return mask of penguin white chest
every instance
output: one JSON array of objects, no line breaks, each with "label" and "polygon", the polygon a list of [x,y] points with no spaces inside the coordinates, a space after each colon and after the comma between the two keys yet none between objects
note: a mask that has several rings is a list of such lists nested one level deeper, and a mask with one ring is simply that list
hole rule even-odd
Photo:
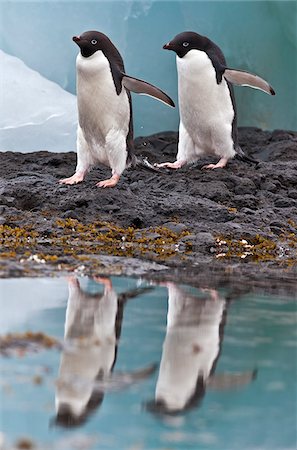
[{"label": "penguin white chest", "polygon": [[77,93],[79,124],[88,143],[104,146],[108,134],[113,133],[118,133],[125,136],[128,134],[130,115],[130,108],[128,96],[126,91],[123,87],[120,95],[117,94],[111,71],[110,65],[108,60],[104,55],[102,51],[97,51],[91,57],[85,58],[79,54],[77,58]]},{"label": "penguin white chest", "polygon": [[180,119],[184,127],[196,146],[196,152],[203,153],[233,152],[232,128],[232,124],[234,117],[234,112],[230,92],[227,83],[223,77],[221,83],[217,84],[215,70],[210,59],[205,52],[197,50],[191,50],[182,58],[177,57],[178,82],[179,98]]}]

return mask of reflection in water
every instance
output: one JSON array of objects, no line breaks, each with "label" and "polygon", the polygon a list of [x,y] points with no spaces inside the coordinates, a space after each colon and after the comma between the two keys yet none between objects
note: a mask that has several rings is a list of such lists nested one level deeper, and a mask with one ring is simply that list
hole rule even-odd
[{"label": "reflection in water", "polygon": [[91,294],[82,290],[77,278],[71,276],[68,281],[69,293],[65,324],[65,348],[62,353],[58,379],[56,383],[56,424],[67,427],[81,425],[95,409],[99,407],[103,400],[105,391],[111,386],[115,388],[120,388],[147,377],[155,371],[155,364],[131,374],[122,374],[111,378],[111,373],[116,361],[118,343],[121,332],[124,305],[127,300],[145,292],[148,288],[138,289],[119,295],[113,289],[111,281],[107,278],[98,278],[94,280],[105,285],[103,294]]},{"label": "reflection in water", "polygon": [[231,374],[215,375],[215,369],[220,353],[227,313],[228,301],[215,290],[205,289],[201,290],[201,295],[194,295],[189,293],[173,283],[166,283],[168,290],[168,303],[167,326],[159,372],[155,393],[155,400],[148,402],[147,407],[150,411],[163,414],[174,414],[192,408],[200,402],[208,387],[225,389],[247,384],[255,377],[256,371],[237,374]]},{"label": "reflection in water", "polygon": [[[98,284],[85,278],[79,282],[74,278],[69,279],[69,299],[64,278],[0,280],[0,309],[6,312],[3,321],[5,334],[10,333],[1,356],[0,385],[0,426],[5,449],[20,448],[17,444],[23,438],[38,450],[107,449],[141,449],[203,450],[292,449],[296,447],[296,397],[291,393],[296,391],[296,304],[292,299],[292,286],[278,285],[282,295],[271,296],[271,279],[257,291],[251,291],[249,285],[214,284],[210,274],[208,280],[201,280],[200,288],[166,283],[141,289],[143,280],[127,278],[97,279]],[[42,345],[38,352],[25,340],[25,353],[23,336],[31,338],[40,333],[58,343],[58,350],[45,349]],[[53,412],[53,385],[58,372],[58,380],[55,387],[56,411]],[[258,368],[260,376],[252,383],[254,366]],[[48,427],[49,421],[54,414],[54,422],[62,426]],[[233,392],[235,385],[246,385],[246,389]],[[225,392],[210,391],[211,388],[231,388]],[[217,290],[201,289],[212,284],[218,286]],[[161,362],[154,375],[153,361]],[[80,427],[66,433],[62,427]],[[144,411],[142,407],[145,400],[151,400]],[[64,340],[63,333],[67,300],[67,309]],[[126,368],[128,373],[118,373]]]}]

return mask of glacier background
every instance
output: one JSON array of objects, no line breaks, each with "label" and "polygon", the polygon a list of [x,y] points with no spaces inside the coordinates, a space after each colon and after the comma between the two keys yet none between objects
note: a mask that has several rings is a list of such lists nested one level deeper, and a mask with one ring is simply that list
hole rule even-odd
[{"label": "glacier background", "polygon": [[[6,53],[1,53],[0,94],[0,150],[28,151],[43,150],[62,151],[75,150],[75,131],[77,117],[75,99],[75,60],[78,49],[70,38],[87,30],[94,29],[107,33],[123,56],[127,73],[155,84],[168,93],[177,104],[177,80],[175,58],[173,54],[162,50],[162,45],[183,30],[193,30],[206,35],[218,44],[224,52],[229,66],[257,73],[271,83],[278,94],[273,98],[253,89],[235,87],[240,126],[254,126],[264,129],[297,129],[297,92],[296,88],[297,70],[296,56],[297,44],[297,3],[288,1],[112,1],[65,1],[0,1],[0,48]],[[133,95],[135,136],[146,135],[161,131],[178,129],[178,109],[170,109],[150,98]]]}]

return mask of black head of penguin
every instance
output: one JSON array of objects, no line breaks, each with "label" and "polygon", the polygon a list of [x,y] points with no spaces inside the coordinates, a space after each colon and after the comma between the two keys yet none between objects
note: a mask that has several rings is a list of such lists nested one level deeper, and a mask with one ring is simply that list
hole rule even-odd
[{"label": "black head of penguin", "polygon": [[[98,51],[102,51],[104,55],[109,62],[114,82],[118,96],[121,92],[122,88],[122,78],[121,73],[125,72],[124,63],[122,58],[119,52],[115,46],[107,36],[103,33],[96,31],[87,31],[79,36],[75,36],[71,39],[79,46],[81,54],[84,58],[88,58]],[[130,92],[128,95],[130,96]]]},{"label": "black head of penguin", "polygon": [[183,58],[189,51],[193,50],[197,50],[204,51],[211,59],[216,58],[220,64],[225,64],[225,59],[223,54],[220,48],[213,42],[208,38],[197,33],[188,31],[181,33],[177,35],[169,42],[163,46],[163,49],[170,50],[174,51],[180,58]]},{"label": "black head of penguin", "polygon": [[124,66],[122,58],[120,54],[117,49],[108,37],[103,33],[96,31],[87,31],[79,36],[75,36],[71,39],[79,46],[81,54],[83,57],[87,58],[91,57],[94,53],[98,51],[102,51],[106,58],[111,62],[117,65],[120,70],[124,70]]}]

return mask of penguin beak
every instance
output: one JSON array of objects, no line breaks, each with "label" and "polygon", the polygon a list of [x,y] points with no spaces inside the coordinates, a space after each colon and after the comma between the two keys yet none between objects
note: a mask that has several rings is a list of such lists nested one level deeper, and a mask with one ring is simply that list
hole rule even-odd
[{"label": "penguin beak", "polygon": [[78,44],[81,40],[80,36],[73,36],[72,40],[76,43]]},{"label": "penguin beak", "polygon": [[171,47],[171,43],[170,42],[166,44],[163,46],[163,49],[169,50],[173,49]]}]

